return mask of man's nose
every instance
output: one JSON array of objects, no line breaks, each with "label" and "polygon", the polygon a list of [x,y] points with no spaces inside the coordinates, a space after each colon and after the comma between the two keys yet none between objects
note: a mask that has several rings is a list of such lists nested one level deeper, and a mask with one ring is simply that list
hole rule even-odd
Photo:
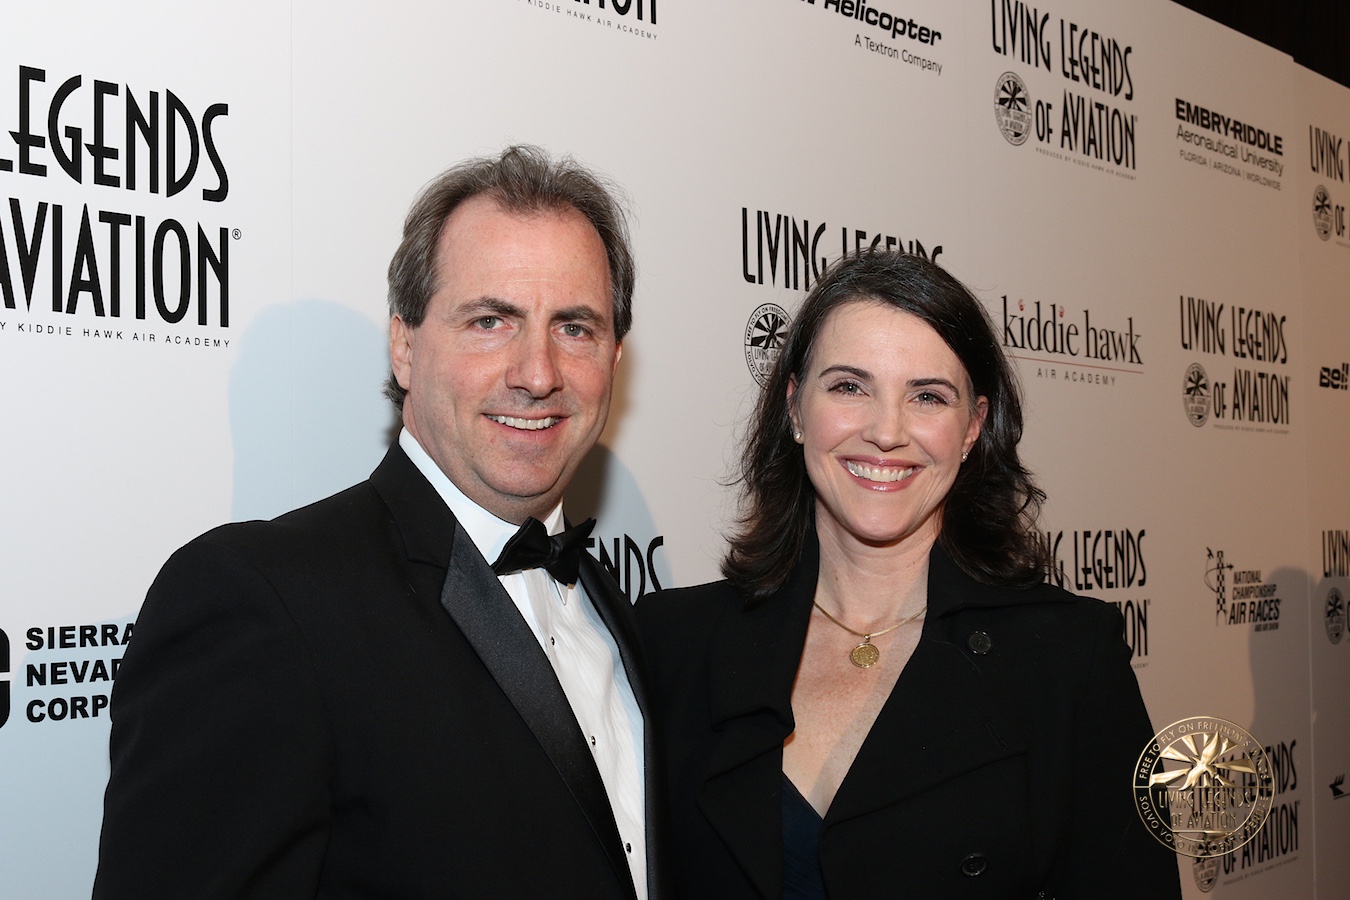
[{"label": "man's nose", "polygon": [[561,371],[557,363],[558,350],[549,331],[541,328],[525,328],[513,344],[514,355],[506,374],[508,388],[526,390],[533,399],[543,399],[561,388],[563,384]]}]

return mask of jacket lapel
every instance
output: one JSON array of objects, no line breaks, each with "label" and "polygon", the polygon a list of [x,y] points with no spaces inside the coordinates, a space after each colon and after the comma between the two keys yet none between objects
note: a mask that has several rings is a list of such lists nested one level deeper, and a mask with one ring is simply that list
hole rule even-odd
[{"label": "jacket lapel", "polygon": [[970,621],[956,614],[966,608],[1019,602],[1017,597],[1004,590],[979,584],[959,570],[939,546],[930,555],[928,598],[929,614],[921,640],[877,718],[827,813],[827,826],[889,806],[954,777],[1025,750],[1025,737],[1008,717],[999,699],[1001,689],[989,672],[989,657],[972,651],[970,634],[962,630],[961,623]]},{"label": "jacket lapel", "polygon": [[585,815],[622,883],[631,884],[631,876],[604,785],[574,714],[549,661],[511,599],[470,538],[456,522],[448,569],[439,600],[545,751]]},{"label": "jacket lapel", "polygon": [[[400,534],[408,560],[426,573],[445,571],[438,599],[548,756],[584,814],[622,884],[631,885],[631,875],[602,780],[561,685],[532,631],[479,551],[426,479],[396,443],[370,478],[383,499]],[[413,583],[425,583],[419,573]]]},{"label": "jacket lapel", "polygon": [[784,589],[761,603],[728,611],[712,640],[710,714],[720,737],[707,758],[698,805],[759,892],[768,898],[780,896],[782,873],[782,744],[794,727],[790,698],[808,626],[818,567],[818,549],[813,537],[804,545],[802,557]]}]

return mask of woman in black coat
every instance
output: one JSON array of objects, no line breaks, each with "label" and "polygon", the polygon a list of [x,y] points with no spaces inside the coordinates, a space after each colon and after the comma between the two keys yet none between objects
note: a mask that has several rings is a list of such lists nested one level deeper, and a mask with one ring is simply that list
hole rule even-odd
[{"label": "woman in black coat", "polygon": [[724,582],[658,594],[638,604],[669,751],[670,812],[677,883],[686,898],[1024,898],[1166,900],[1180,896],[1176,859],[1144,828],[1132,804],[1132,767],[1152,734],[1114,608],[1043,584],[1045,561],[1033,530],[1042,495],[1017,457],[1022,415],[1015,384],[984,309],[957,280],[924,259],[896,253],[863,253],[840,261],[817,283],[799,312],[755,412],[743,460],[744,515],[723,563]]}]

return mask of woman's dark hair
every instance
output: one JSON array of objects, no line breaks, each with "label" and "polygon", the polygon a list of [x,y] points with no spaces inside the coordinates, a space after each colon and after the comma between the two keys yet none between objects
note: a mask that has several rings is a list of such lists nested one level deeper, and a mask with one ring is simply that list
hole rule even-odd
[{"label": "woman's dark hair", "polygon": [[1045,496],[1020,461],[1017,449],[1022,433],[1022,408],[1015,376],[1001,349],[992,322],[980,302],[951,274],[920,256],[893,252],[864,251],[843,257],[830,267],[809,293],[791,325],[771,375],[758,400],[743,449],[739,479],[742,492],[742,514],[721,570],[746,597],[761,600],[783,587],[814,521],[815,493],[807,474],[802,447],[793,439],[788,392],[790,382],[803,382],[816,338],[829,315],[843,305],[860,301],[880,303],[916,316],[935,330],[958,357],[970,379],[974,397],[987,397],[988,410],[981,432],[945,500],[938,541],[963,571],[981,583],[1027,587],[1044,579],[1046,560],[1035,532],[1035,520]]}]

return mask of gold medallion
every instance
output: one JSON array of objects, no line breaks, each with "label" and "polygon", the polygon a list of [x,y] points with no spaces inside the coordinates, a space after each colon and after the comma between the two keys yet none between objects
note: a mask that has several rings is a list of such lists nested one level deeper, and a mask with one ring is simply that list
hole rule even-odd
[{"label": "gold medallion", "polygon": [[853,665],[860,668],[869,668],[879,661],[879,650],[867,640],[853,648],[849,655]]},{"label": "gold medallion", "polygon": [[1136,806],[1142,821],[1157,840],[1183,855],[1196,858],[1218,857],[1234,850],[1251,840],[1265,824],[1274,798],[1269,760],[1262,746],[1248,732],[1231,722],[1211,717],[1190,717],[1163,728],[1143,750],[1133,775]]}]

